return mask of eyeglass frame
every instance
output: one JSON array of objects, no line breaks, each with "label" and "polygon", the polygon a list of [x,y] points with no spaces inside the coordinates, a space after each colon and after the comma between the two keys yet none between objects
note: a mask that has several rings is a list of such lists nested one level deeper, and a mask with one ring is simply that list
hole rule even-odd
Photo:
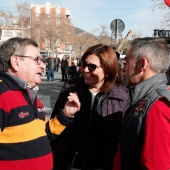
[{"label": "eyeglass frame", "polygon": [[21,57],[25,58],[23,57],[32,59],[39,65],[43,62],[42,57],[36,56],[29,56],[19,55],[15,54],[15,56]]},{"label": "eyeglass frame", "polygon": [[[89,63],[84,62],[86,61],[82,61],[81,64],[82,68],[85,69],[87,67],[89,71],[90,72],[94,72],[96,69],[97,68],[101,68],[103,66],[99,66],[95,64]],[[89,67],[91,66],[94,66],[95,68]],[[82,65],[85,63],[85,66]]]}]

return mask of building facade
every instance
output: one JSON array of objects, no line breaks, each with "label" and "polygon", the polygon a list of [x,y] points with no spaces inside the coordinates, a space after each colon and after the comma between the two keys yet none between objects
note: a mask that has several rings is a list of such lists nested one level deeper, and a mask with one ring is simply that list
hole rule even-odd
[{"label": "building facade", "polygon": [[65,8],[61,8],[61,7],[56,5],[52,5],[50,2],[46,2],[46,4],[45,5],[39,4],[31,4],[31,15],[30,19],[31,31],[31,38],[32,38],[38,42],[39,42],[40,50],[45,50],[49,52],[54,51],[63,51],[63,48],[65,48],[60,40],[60,27],[61,21],[62,19],[66,20],[70,15],[70,9]]},{"label": "building facade", "polygon": [[[46,4],[33,4],[33,3],[29,5],[30,12],[27,19],[27,25],[19,24],[18,20],[20,19],[16,18],[15,19],[12,24],[7,26],[4,22],[4,25],[0,27],[0,43],[1,43],[13,37],[26,37],[34,39],[39,45],[41,51],[46,51],[48,55],[49,54],[52,55],[55,53],[59,53],[57,54],[63,53],[63,54],[67,51],[65,51],[67,42],[62,40],[61,34],[67,36],[66,30],[69,30],[60,26],[63,20],[66,24],[70,16],[70,9],[66,8],[60,8],[62,7],[56,5],[52,5],[50,2],[46,2]],[[62,34],[61,32],[62,29]]]},{"label": "building facade", "polygon": [[22,37],[23,33],[23,32],[22,28],[20,28],[17,26],[10,27],[8,26],[1,26],[0,31],[0,43],[2,43],[10,38],[15,37]]}]

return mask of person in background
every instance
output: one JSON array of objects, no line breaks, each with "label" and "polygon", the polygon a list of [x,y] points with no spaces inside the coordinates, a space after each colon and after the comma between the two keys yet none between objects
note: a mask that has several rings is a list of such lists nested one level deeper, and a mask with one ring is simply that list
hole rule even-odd
[{"label": "person in background", "polygon": [[56,62],[56,72],[60,71],[59,70],[60,63],[60,59],[56,54],[56,60],[55,58]]},{"label": "person in background", "polygon": [[68,79],[72,79],[76,77],[77,76],[79,76],[79,72],[77,71],[77,67],[74,63],[73,61],[71,65],[71,66],[68,67],[67,72]]},{"label": "person in background", "polygon": [[77,66],[79,66],[80,68],[81,64],[81,56],[77,56]]},{"label": "person in background", "polygon": [[152,37],[148,37],[144,38],[138,38],[133,40],[125,58],[126,63],[123,69],[126,75],[126,86],[129,87],[129,90],[131,98],[131,105],[125,114],[122,124],[122,130],[120,143],[121,159],[121,169],[124,170],[144,170],[142,169],[153,170],[157,169],[164,170],[170,168],[170,99],[170,89],[168,85],[167,78],[165,73],[170,65],[170,52],[167,45],[166,41],[164,39]]},{"label": "person in background", "polygon": [[43,57],[42,60],[44,64],[45,67],[41,75],[43,77],[47,76],[47,71],[46,64],[47,66],[46,60],[46,56],[40,56]]},{"label": "person in background", "polygon": [[61,69],[62,77],[62,81],[67,81],[67,71],[68,65],[68,61],[65,55],[64,55],[61,61]]},{"label": "person in background", "polygon": [[72,61],[75,65],[77,68],[78,63],[77,59],[78,58],[74,57],[73,56]]},{"label": "person in background", "polygon": [[107,45],[99,44],[93,46],[86,50],[81,59],[82,61],[82,76],[76,78],[66,83],[63,87],[54,108],[51,118],[55,117],[60,107],[62,108],[67,99],[68,94],[71,92],[77,93],[81,104],[81,109],[74,115],[73,123],[67,126],[67,127],[61,135],[56,141],[52,142],[52,146],[54,154],[55,165],[54,169],[63,170],[69,168],[63,165],[68,165],[75,170],[79,169],[88,170],[98,169],[99,170],[111,170],[114,156],[117,151],[117,146],[120,134],[122,117],[129,105],[129,101],[128,90],[122,86],[122,81],[118,69],[118,62],[117,57],[113,49]]},{"label": "person in background", "polygon": [[21,170],[25,169],[34,170],[41,170],[39,169],[49,170],[53,170],[53,160],[50,142],[56,138],[65,128],[68,124],[72,122],[72,115],[80,109],[80,104],[77,95],[71,93],[66,100],[66,103],[54,118],[48,121],[45,116],[44,106],[37,97],[38,84],[41,82],[41,74],[45,68],[45,66],[39,52],[37,43],[31,39],[15,37],[8,40],[1,44],[0,49],[0,130],[0,169],[7,170]]},{"label": "person in background", "polygon": [[71,66],[71,58],[72,57],[68,56],[66,57],[68,62],[68,66]]},{"label": "person in background", "polygon": [[47,70],[47,80],[49,81],[51,81],[49,80],[54,81],[54,70],[56,70],[56,66],[55,57],[51,56],[47,59],[47,66],[46,64]]}]

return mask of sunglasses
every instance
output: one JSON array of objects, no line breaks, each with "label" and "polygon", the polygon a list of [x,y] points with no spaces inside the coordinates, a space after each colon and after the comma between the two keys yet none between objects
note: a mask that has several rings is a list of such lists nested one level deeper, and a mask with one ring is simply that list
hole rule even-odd
[{"label": "sunglasses", "polygon": [[85,69],[87,67],[89,71],[89,72],[93,72],[97,69],[95,68],[99,68],[103,66],[98,66],[94,64],[89,63],[88,65],[86,62],[82,61],[81,64],[82,68]]}]

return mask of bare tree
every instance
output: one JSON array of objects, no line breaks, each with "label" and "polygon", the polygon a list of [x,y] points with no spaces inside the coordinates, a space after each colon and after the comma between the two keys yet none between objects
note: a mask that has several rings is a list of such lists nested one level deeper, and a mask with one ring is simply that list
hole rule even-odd
[{"label": "bare tree", "polygon": [[12,13],[3,11],[4,10],[0,10],[0,26],[4,25],[8,26],[12,25],[14,18],[15,18]]},{"label": "bare tree", "polygon": [[[107,27],[105,25],[101,25],[100,27],[95,29],[95,30],[92,31],[92,33],[86,32],[81,33],[77,35],[75,35],[74,42],[71,43],[73,43],[73,47],[75,54],[80,55],[88,48],[93,45],[101,43],[109,45],[110,43],[110,37],[108,35]],[[99,35],[96,35],[97,34]]]},{"label": "bare tree", "polygon": [[103,24],[104,25],[102,25],[98,28],[96,28],[93,32],[94,35],[96,32],[99,33],[99,36],[97,36],[97,43],[106,44],[106,45],[110,45],[110,38],[108,30],[108,27],[107,26]]},{"label": "bare tree", "polygon": [[73,39],[75,34],[74,30],[74,26],[72,24],[70,19],[69,18],[65,18],[67,17],[63,14],[61,14],[60,22],[59,33],[59,37],[61,42],[65,42],[66,44],[70,44],[72,40],[72,37]]},{"label": "bare tree", "polygon": [[[0,25],[6,25],[13,26],[15,20],[15,24],[19,26],[18,27],[22,29],[22,36],[25,37],[29,37],[33,39],[39,43],[40,49],[48,49],[49,51],[53,51],[58,49],[62,46],[60,45],[63,44],[63,49],[67,47],[65,46],[71,45],[73,50],[77,54],[79,54],[85,50],[89,47],[95,44],[101,43],[110,45],[110,37],[108,34],[107,28],[105,25],[101,25],[100,28],[97,29],[91,33],[85,32],[81,34],[77,35],[75,33],[74,27],[70,19],[66,15],[62,13],[56,15],[55,10],[50,12],[48,15],[45,11],[45,10],[39,14],[35,13],[35,11],[34,10],[30,11],[30,6],[31,5],[26,2],[22,2],[24,3],[17,3],[16,6],[16,12],[13,14],[6,12],[5,12],[1,10],[0,13]],[[98,36],[96,36],[94,32],[98,32],[96,31],[100,32]]]},{"label": "bare tree", "polygon": [[152,8],[153,10],[153,11],[157,9],[160,9],[162,14],[162,20],[160,24],[161,24],[161,27],[165,28],[163,29],[170,28],[170,9],[165,3],[163,0],[151,0],[153,4]]},{"label": "bare tree", "polygon": [[74,33],[74,28],[69,19],[63,14],[59,15],[58,18],[56,18],[55,11],[51,11],[50,14],[46,14],[45,12],[40,14],[40,16],[36,18],[32,18],[32,24],[31,22],[32,30],[32,35],[34,38],[38,38],[39,36],[38,42],[41,42],[41,45],[40,45],[43,49],[44,44],[46,44],[48,50],[51,51],[57,50],[57,48],[59,48],[63,45],[64,45],[63,50],[69,45],[71,45],[74,41],[75,34]]},{"label": "bare tree", "polygon": [[18,22],[19,26],[27,27],[30,26],[30,5],[26,2],[22,2],[24,3],[17,3],[16,5],[17,15],[16,17],[18,18]]},{"label": "bare tree", "polygon": [[95,44],[97,44],[97,37],[90,33],[86,32],[82,33],[78,35],[77,36],[76,42],[75,43],[75,47],[76,51],[78,54],[84,52],[86,49]]},{"label": "bare tree", "polygon": [[28,36],[29,34],[29,28],[28,30],[30,23],[30,11],[29,4],[25,2],[23,3],[17,3],[16,6],[16,12],[12,13],[10,12],[6,12],[2,10],[0,10],[0,26],[5,26],[5,27],[10,29],[11,28],[20,28],[22,29],[22,33],[21,36]]}]

